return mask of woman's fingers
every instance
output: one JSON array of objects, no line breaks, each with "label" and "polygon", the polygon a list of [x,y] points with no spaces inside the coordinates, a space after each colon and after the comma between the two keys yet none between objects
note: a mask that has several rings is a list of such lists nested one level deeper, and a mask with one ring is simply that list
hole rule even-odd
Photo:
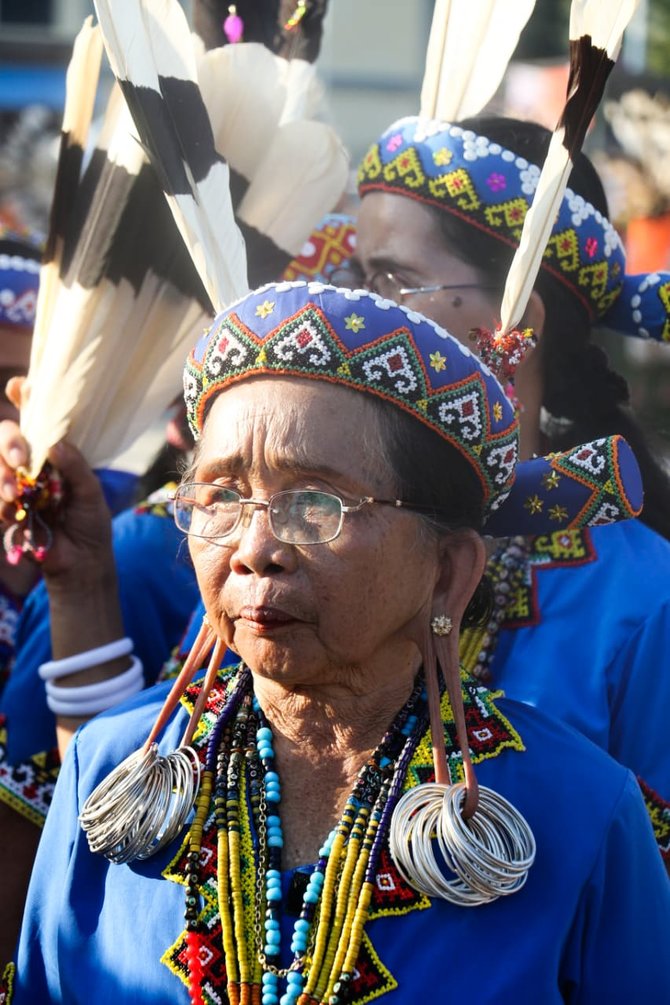
[{"label": "woman's fingers", "polygon": [[18,424],[10,420],[5,420],[0,423],[0,499],[5,503],[12,503],[17,495],[15,472],[18,467],[28,463],[28,447],[20,432]]},{"label": "woman's fingers", "polygon": [[5,390],[6,396],[13,406],[19,410],[26,404],[29,394],[29,389],[26,377],[22,376],[14,376],[7,382]]}]

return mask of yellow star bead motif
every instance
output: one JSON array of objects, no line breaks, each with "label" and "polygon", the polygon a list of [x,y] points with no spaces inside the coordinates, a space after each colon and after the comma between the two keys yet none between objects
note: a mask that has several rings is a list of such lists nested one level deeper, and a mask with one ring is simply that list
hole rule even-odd
[{"label": "yellow star bead motif", "polygon": [[446,166],[452,161],[452,153],[445,147],[443,147],[433,153],[433,157],[434,163],[438,166]]},{"label": "yellow star bead motif", "polygon": [[273,301],[266,300],[256,308],[255,315],[263,319],[268,317],[272,312],[274,310],[275,304]]},{"label": "yellow star bead motif", "polygon": [[543,508],[543,501],[536,495],[528,497],[523,506],[533,515],[541,512]]},{"label": "yellow star bead motif", "polygon": [[445,356],[441,355],[439,351],[437,351],[430,354],[429,358],[431,367],[437,372],[440,372],[446,369],[446,363],[447,361]]},{"label": "yellow star bead motif", "polygon": [[549,509],[549,516],[552,521],[561,522],[565,521],[568,516],[568,512],[566,508],[557,504]]},{"label": "yellow star bead motif", "polygon": [[496,401],[493,406],[493,414],[495,421],[501,421],[503,413],[502,403]]},{"label": "yellow star bead motif", "polygon": [[557,488],[560,482],[560,476],[556,471],[546,472],[542,480],[543,485],[547,490],[551,490]]},{"label": "yellow star bead motif", "polygon": [[345,325],[346,329],[355,333],[356,334],[361,330],[365,328],[365,321],[363,317],[353,313],[345,318]]}]

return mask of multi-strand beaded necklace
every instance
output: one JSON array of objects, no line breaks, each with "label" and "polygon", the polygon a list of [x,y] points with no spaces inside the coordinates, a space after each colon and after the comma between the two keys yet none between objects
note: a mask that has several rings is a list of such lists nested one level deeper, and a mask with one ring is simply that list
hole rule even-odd
[{"label": "multi-strand beaded necklace", "polygon": [[470,674],[487,685],[491,682],[491,665],[499,637],[499,633],[506,616],[526,573],[529,545],[527,539],[519,536],[502,542],[487,564],[487,575],[492,584],[493,594],[493,609],[485,626],[467,629],[461,633],[459,654],[462,666]]},{"label": "multi-strand beaded necklace", "polygon": [[[231,1005],[339,1005],[347,1000],[370,906],[379,858],[394,808],[399,800],[409,763],[429,720],[422,678],[373,754],[361,769],[339,821],[320,850],[318,860],[307,881],[290,946],[292,958],[288,966],[281,967],[282,869],[282,830],[279,808],[281,793],[270,728],[252,692],[251,674],[245,667],[210,736],[194,821],[190,829],[186,882],[187,958],[191,999],[197,1002],[203,974],[198,952],[200,865],[202,838],[213,795],[217,837],[217,881],[228,998]],[[252,834],[253,860],[242,854],[242,833]]]}]

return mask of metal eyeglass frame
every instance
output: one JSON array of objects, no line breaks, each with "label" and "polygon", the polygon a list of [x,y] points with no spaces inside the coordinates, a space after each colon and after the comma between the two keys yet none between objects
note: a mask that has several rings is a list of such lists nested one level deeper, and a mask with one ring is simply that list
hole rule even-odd
[{"label": "metal eyeglass frame", "polygon": [[[172,499],[174,506],[174,519],[178,529],[189,536],[207,540],[222,540],[234,533],[241,521],[245,505],[267,509],[270,530],[275,538],[282,543],[307,546],[329,543],[337,538],[341,532],[345,515],[358,512],[366,505],[387,505],[397,508],[404,508],[410,510],[435,512],[435,508],[405,502],[398,499],[381,499],[369,496],[362,497],[356,504],[348,505],[336,494],[317,490],[283,490],[272,495],[266,500],[250,497],[245,499],[236,490],[219,487],[224,491],[238,497],[235,501],[239,508],[235,521],[229,530],[222,534],[198,534],[180,525],[178,504],[181,494],[201,486],[216,488],[215,484],[204,482],[191,482],[180,485]],[[340,508],[340,515],[336,530],[331,535],[314,541],[294,540],[281,536],[274,527],[272,505],[277,499],[282,497],[308,495],[322,497],[330,501],[336,501]]]}]

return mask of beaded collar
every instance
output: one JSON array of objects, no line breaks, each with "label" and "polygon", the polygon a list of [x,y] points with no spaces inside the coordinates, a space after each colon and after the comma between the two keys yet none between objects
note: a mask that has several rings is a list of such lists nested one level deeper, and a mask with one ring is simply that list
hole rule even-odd
[{"label": "beaded collar", "polygon": [[[219,911],[219,882],[217,863],[230,847],[231,833],[239,848],[240,874],[227,902],[253,904],[258,894],[255,863],[258,852],[252,813],[243,812],[242,800],[234,807],[240,814],[226,841],[222,840],[221,817],[223,792],[205,776],[193,826],[163,876],[186,887],[188,893],[187,928],[162,957],[162,962],[188,987],[194,1003],[261,1001],[260,968],[248,948],[258,942],[253,911],[237,910],[237,932],[230,924],[235,911]],[[363,928],[363,913],[368,920],[430,908],[430,899],[412,890],[397,873],[384,839],[366,895],[369,900],[362,914],[350,918],[352,928],[361,925],[355,958],[341,962],[357,975],[342,988],[337,981],[333,927],[321,930],[323,959],[320,981],[300,982],[301,962],[294,969],[295,977],[280,992],[267,977],[261,994],[285,1002],[345,1001],[359,1005],[397,987],[397,982],[379,958]],[[309,933],[311,904],[329,882],[328,863],[332,861],[331,874],[337,873],[335,857],[348,873],[349,894],[360,892],[365,848],[366,797],[358,785],[338,827],[326,841],[303,898],[303,908],[294,929],[292,952],[298,960],[317,952]],[[216,745],[214,732],[230,727],[231,743],[219,748],[224,761],[227,757],[226,778],[231,781],[245,757],[241,749],[252,719],[244,711],[233,726],[234,702],[242,709],[239,693],[240,669],[222,673],[210,697],[194,743],[206,767]],[[498,756],[504,749],[524,750],[520,737],[495,706],[495,695],[469,678],[463,678],[463,690],[475,762]],[[402,783],[404,791],[430,779],[432,772],[432,751],[429,731],[421,719],[421,699],[415,694],[395,725],[378,749],[378,761],[391,760],[414,728],[413,715],[420,724]],[[265,875],[266,894],[280,888],[279,856],[273,852],[281,838],[275,812],[266,812],[266,843],[272,858]],[[450,769],[454,781],[462,777],[462,764],[447,696],[441,701]],[[243,947],[241,966],[252,979],[251,987],[238,978],[229,984],[224,946],[237,934]],[[280,786],[271,766],[271,741],[261,725],[256,737],[262,769],[266,774],[266,792],[277,792]],[[278,929],[272,908],[266,917],[264,955],[272,968],[279,969],[270,957]],[[340,874],[329,897],[347,904]],[[197,686],[188,689],[182,703],[190,710],[199,691]],[[247,791],[254,800],[254,778]],[[230,720],[221,726],[223,710]],[[349,940],[350,950],[356,949],[356,940]]]}]

